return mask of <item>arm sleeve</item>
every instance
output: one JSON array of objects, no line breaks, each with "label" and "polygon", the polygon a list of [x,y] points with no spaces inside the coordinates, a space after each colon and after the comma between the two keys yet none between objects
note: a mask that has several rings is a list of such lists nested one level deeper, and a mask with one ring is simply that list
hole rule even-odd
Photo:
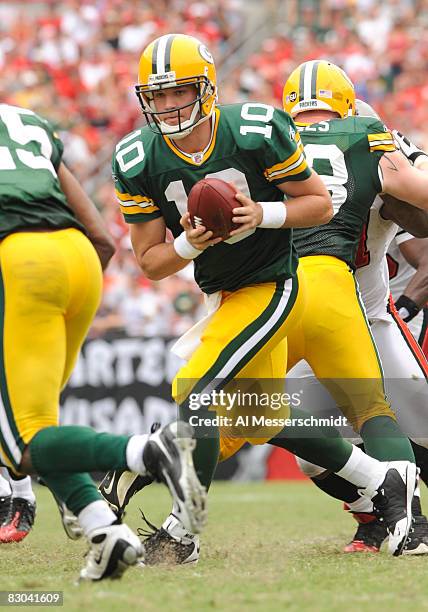
[{"label": "arm sleeve", "polygon": [[307,163],[301,139],[294,123],[290,116],[286,113],[276,109],[271,123],[272,127],[271,139],[264,138],[264,144],[263,157],[264,175],[269,182],[275,185],[288,181],[304,180],[310,177],[311,171]]},{"label": "arm sleeve", "polygon": [[119,206],[124,218],[125,222],[129,224],[150,221],[163,216],[159,208],[150,197],[145,194],[144,190],[136,180],[130,180],[123,176],[114,156],[112,165],[115,193]]}]

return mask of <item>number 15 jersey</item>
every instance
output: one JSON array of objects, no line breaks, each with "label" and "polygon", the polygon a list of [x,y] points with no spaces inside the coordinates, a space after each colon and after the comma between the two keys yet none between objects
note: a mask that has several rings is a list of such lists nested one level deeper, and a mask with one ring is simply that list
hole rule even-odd
[{"label": "number 15 jersey", "polygon": [[[306,180],[310,174],[299,135],[290,116],[286,113],[264,104],[248,103],[218,107],[213,115],[211,139],[205,150],[198,153],[188,154],[182,152],[173,140],[153,132],[147,126],[132,132],[119,142],[114,153],[112,166],[117,198],[126,223],[140,223],[162,217],[174,236],[178,236],[183,230],[179,222],[181,217],[187,210],[187,195],[195,183],[205,177],[213,177],[234,183],[238,190],[256,201],[278,201],[278,206],[283,206],[284,194],[276,185],[291,180]],[[262,229],[258,228],[207,249],[195,259],[195,280],[204,292],[211,293],[220,290],[232,291],[256,283],[271,282],[294,275],[297,267],[297,257],[291,241],[292,233],[289,229]]]}]

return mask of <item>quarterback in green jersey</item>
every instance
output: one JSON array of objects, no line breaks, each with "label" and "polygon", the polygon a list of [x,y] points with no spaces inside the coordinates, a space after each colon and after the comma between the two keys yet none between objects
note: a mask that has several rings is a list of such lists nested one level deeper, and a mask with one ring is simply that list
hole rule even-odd
[{"label": "quarterback in green jersey", "polygon": [[[113,172],[118,200],[126,221],[130,223],[130,233],[135,255],[145,275],[152,280],[162,279],[183,268],[192,259],[195,264],[195,278],[211,304],[211,313],[186,363],[173,381],[173,394],[184,417],[197,427],[197,444],[194,454],[195,465],[202,483],[209,487],[220,451],[224,458],[228,451],[225,438],[240,445],[246,440],[260,444],[280,433],[290,448],[323,461],[324,465],[349,477],[353,483],[365,478],[364,491],[369,481],[381,484],[388,469],[339,438],[325,438],[320,430],[311,432],[320,438],[304,439],[305,433],[287,438],[283,422],[289,414],[289,404],[279,407],[274,425],[258,425],[258,418],[265,415],[263,406],[256,406],[253,413],[257,418],[241,428],[237,421],[223,437],[221,452],[215,412],[203,407],[212,405],[219,412],[222,404],[214,400],[214,394],[247,379],[263,388],[263,380],[276,381],[283,388],[282,378],[287,361],[287,337],[303,315],[305,303],[305,279],[298,269],[290,227],[310,227],[328,222],[332,215],[331,201],[318,175],[308,169],[299,134],[288,114],[269,106],[253,102],[228,106],[216,106],[217,89],[214,62],[207,48],[195,38],[179,34],[169,34],[156,39],[142,53],[139,69],[139,85],[135,88],[149,125],[130,133],[117,144],[113,159]],[[234,221],[240,225],[226,241],[215,240],[205,227],[192,228],[187,211],[187,194],[196,182],[206,176],[233,182],[240,189],[236,197],[243,206],[234,209]],[[117,472],[109,475],[101,485],[102,494],[121,512],[134,491],[141,487],[133,477]],[[174,508],[163,529],[145,543],[147,552],[187,533],[192,548],[196,546],[195,534],[184,531],[179,512]],[[392,541],[391,550],[398,555],[406,538],[408,512],[404,511],[399,527],[395,517],[391,525]],[[405,482],[414,483],[415,466],[401,461],[398,486],[403,488],[397,497],[402,500]],[[173,232],[174,242],[166,242],[166,228]],[[367,466],[365,476],[357,466],[361,461]],[[185,562],[192,561],[187,550]]]}]

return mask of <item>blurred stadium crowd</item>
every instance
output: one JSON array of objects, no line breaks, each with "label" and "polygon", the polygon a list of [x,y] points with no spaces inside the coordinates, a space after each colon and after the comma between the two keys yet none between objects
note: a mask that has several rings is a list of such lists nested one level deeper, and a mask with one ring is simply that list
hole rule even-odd
[{"label": "blurred stadium crowd", "polygon": [[[117,243],[118,251],[106,275],[103,303],[92,331],[93,335],[124,328],[129,334],[176,335],[186,330],[203,311],[201,298],[193,283],[190,269],[159,283],[152,283],[142,278],[134,261],[125,225],[118,211],[108,170],[112,147],[124,134],[143,123],[143,118],[133,90],[140,52],[153,38],[172,31],[194,35],[205,41],[219,64],[232,53],[244,28],[251,4],[245,0],[205,0],[201,2],[178,0],[64,0],[45,2],[12,2],[0,4],[0,84],[2,101],[30,108],[47,118],[58,128],[65,145],[65,159],[100,208]],[[220,85],[220,102],[227,103],[248,99],[280,105],[283,84],[291,70],[302,61],[320,58],[329,59],[343,67],[355,83],[358,96],[376,107],[387,124],[404,132],[428,149],[428,125],[424,122],[428,100],[428,0],[390,0],[384,3],[373,0],[265,0],[264,29],[271,24],[268,35],[261,38],[254,31],[255,51],[243,62],[238,62]]]}]

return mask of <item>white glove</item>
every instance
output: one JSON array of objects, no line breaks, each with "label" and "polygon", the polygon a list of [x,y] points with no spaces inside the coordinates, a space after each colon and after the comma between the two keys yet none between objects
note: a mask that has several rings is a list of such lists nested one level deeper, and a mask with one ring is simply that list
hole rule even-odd
[{"label": "white glove", "polygon": [[425,156],[428,160],[428,154],[420,149],[405,136],[397,130],[393,130],[392,132],[396,146],[405,156],[411,163],[415,164],[415,160],[421,156]]}]

